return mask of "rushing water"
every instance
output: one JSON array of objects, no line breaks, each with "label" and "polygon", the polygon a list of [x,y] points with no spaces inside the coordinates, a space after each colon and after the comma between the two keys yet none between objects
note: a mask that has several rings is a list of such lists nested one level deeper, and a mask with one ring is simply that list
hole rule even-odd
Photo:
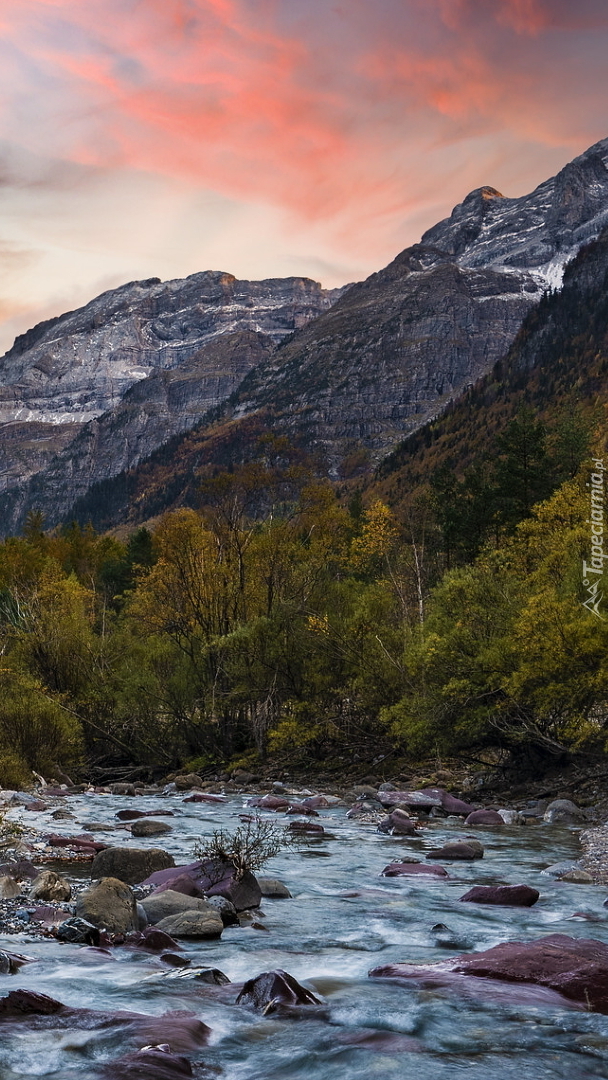
[{"label": "rushing water", "polygon": [[[474,830],[486,848],[483,860],[449,865],[450,879],[379,877],[382,867],[407,855],[423,857],[425,851],[464,834],[462,823],[432,822],[419,839],[388,837],[345,817],[344,808],[320,811],[326,837],[275,857],[262,871],[287,883],[293,900],[263,900],[264,929],[227,927],[219,941],[181,943],[192,965],[220,968],[235,983],[265,971],[281,967],[314,990],[326,1002],[328,1013],[296,1020],[265,1017],[232,1004],[237,992],[222,993],[193,979],[178,978],[152,954],[122,947],[103,952],[24,934],[0,937],[0,947],[39,958],[14,976],[0,976],[3,994],[20,986],[45,993],[71,1006],[113,1011],[126,1010],[157,1016],[172,1010],[189,1010],[213,1030],[209,1045],[188,1053],[197,1075],[241,1080],[357,1080],[378,1074],[385,1080],[454,1080],[465,1074],[473,1080],[539,1080],[543,1077],[583,1080],[608,1077],[608,1017],[551,1005],[518,1005],[448,988],[424,988],[368,979],[369,968],[396,961],[431,963],[462,952],[483,950],[506,940],[526,940],[554,932],[608,941],[608,924],[603,887],[561,883],[542,873],[547,865],[579,855],[578,831],[548,825]],[[0,1031],[0,1080],[28,1076],[81,1080],[96,1077],[101,1066],[137,1046],[111,1025],[98,1031],[56,1024],[36,1032],[26,1020]],[[219,827],[235,828],[246,798],[233,796],[224,804],[184,804],[180,797],[128,799],[101,795],[85,795],[61,800],[76,816],[76,821],[52,822],[53,831],[80,832],[87,821],[116,822],[115,811],[125,807],[174,809],[171,835],[133,840],[128,832],[98,834],[103,841],[132,846],[164,846],[180,862],[192,861],[194,841]],[[540,889],[541,899],[531,910],[457,903],[472,884],[526,883]],[[374,1049],[351,1044],[362,1031],[375,1034]],[[145,1042],[171,1042],[166,1022],[159,1021],[158,1036]],[[575,912],[595,915],[596,922],[570,918]],[[36,815],[39,828],[47,815]],[[447,930],[431,929],[440,922]]]}]

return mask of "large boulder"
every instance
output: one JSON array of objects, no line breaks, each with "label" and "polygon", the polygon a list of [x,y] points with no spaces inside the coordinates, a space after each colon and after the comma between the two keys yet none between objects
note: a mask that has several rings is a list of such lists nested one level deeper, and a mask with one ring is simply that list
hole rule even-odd
[{"label": "large boulder", "polygon": [[524,884],[517,885],[495,886],[476,886],[470,889],[465,895],[460,898],[460,902],[467,902],[503,906],[531,907],[538,901],[540,895],[539,891]]},{"label": "large boulder", "polygon": [[251,872],[246,870],[239,875],[232,863],[209,859],[202,862],[198,873],[195,879],[208,896],[222,896],[233,904],[237,912],[258,907],[262,898],[261,889],[255,877]]},{"label": "large boulder", "polygon": [[413,981],[425,986],[451,986],[460,997],[469,978],[480,981],[480,992],[486,1000],[518,1001],[522,1003],[570,1006],[584,1010],[608,1014],[608,945],[596,940],[570,937],[562,934],[553,934],[528,942],[505,942],[479,953],[469,953],[432,965],[418,965],[406,963],[389,964],[369,971],[370,977]]},{"label": "large boulder", "polygon": [[162,919],[157,925],[157,929],[175,938],[213,939],[221,936],[224,926],[221,916],[210,906],[205,910],[186,910]]},{"label": "large boulder", "polygon": [[212,912],[215,918],[218,912],[204,899],[187,895],[170,889],[166,889],[150,895],[140,902],[151,925],[157,925],[164,919],[186,911]]},{"label": "large boulder", "polygon": [[117,878],[107,877],[102,879],[80,895],[75,903],[75,915],[100,928],[104,928],[111,933],[126,933],[139,928],[139,920],[136,900],[132,890],[127,884]]},{"label": "large boulder", "polygon": [[143,849],[133,848],[108,847],[94,858],[91,868],[91,879],[101,878],[105,876],[115,877],[131,885],[141,883],[154,872],[175,867],[174,858],[164,850],[156,848]]},{"label": "large boulder", "polygon": [[283,970],[279,969],[262,973],[246,982],[236,1000],[236,1004],[246,1005],[267,1014],[274,1011],[281,1006],[320,1005],[320,1000],[310,991],[297,982],[295,978]]}]

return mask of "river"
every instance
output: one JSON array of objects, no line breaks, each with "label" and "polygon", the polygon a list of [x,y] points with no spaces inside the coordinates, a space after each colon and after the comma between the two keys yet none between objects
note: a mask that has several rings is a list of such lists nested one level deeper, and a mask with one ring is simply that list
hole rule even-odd
[{"label": "river", "polygon": [[[325,837],[276,856],[261,872],[285,881],[294,898],[262,901],[264,931],[247,926],[226,928],[218,941],[181,943],[192,965],[219,968],[236,984],[273,968],[283,968],[323,998],[329,1013],[295,1020],[263,1016],[233,1004],[238,992],[226,987],[221,995],[198,980],[179,977],[151,953],[120,947],[104,952],[23,934],[0,936],[0,949],[23,952],[39,961],[22,967],[17,975],[0,977],[1,995],[22,986],[51,996],[70,1006],[106,1011],[127,1010],[157,1016],[172,1010],[189,1010],[211,1028],[209,1045],[189,1052],[195,1076],[245,1080],[355,1080],[378,1074],[385,1080],[454,1080],[464,1074],[471,1080],[538,1080],[543,1077],[583,1080],[608,1077],[608,1017],[558,1006],[516,1005],[440,988],[420,988],[367,978],[370,967],[397,961],[431,963],[464,952],[484,950],[504,940],[527,940],[555,932],[608,942],[608,915],[604,887],[561,883],[541,872],[550,864],[579,856],[578,830],[544,824],[474,830],[486,849],[483,861],[449,864],[450,879],[380,877],[384,865],[407,856],[424,857],[424,852],[465,834],[461,823],[441,820],[429,825],[418,838],[394,838],[346,817],[346,807],[320,811]],[[112,1024],[100,1029],[56,1023],[36,1031],[26,1020],[5,1026],[0,1041],[0,1078],[47,1077],[57,1080],[90,1080],[133,1045]],[[184,804],[182,796],[133,798],[89,794],[56,800],[75,814],[76,821],[55,821],[38,813],[35,826],[75,834],[89,821],[114,823],[118,809],[173,810],[171,835],[133,840],[127,832],[99,833],[97,838],[123,846],[163,846],[180,862],[192,861],[195,841],[218,828],[236,828],[247,796],[230,796],[224,804]],[[457,902],[472,884],[525,883],[539,889],[542,897],[533,908],[502,908]],[[31,824],[33,815],[14,809],[8,817]],[[87,868],[72,866],[64,876],[81,879]],[[578,911],[594,916],[594,921],[570,917]]]}]

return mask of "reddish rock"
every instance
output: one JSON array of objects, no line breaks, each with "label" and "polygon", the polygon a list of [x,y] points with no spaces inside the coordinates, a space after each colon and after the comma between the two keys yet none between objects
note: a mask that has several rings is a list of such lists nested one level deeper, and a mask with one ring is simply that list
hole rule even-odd
[{"label": "reddish rock", "polygon": [[187,873],[181,873],[176,877],[159,885],[150,895],[154,895],[169,890],[198,898],[204,898],[205,894],[203,890],[197,882]]},{"label": "reddish rock", "polygon": [[497,811],[489,809],[486,810],[476,810],[470,813],[465,820],[465,825],[505,825],[505,821]]},{"label": "reddish rock", "polygon": [[288,827],[289,831],[298,834],[309,834],[315,836],[323,836],[325,832],[324,827],[320,824],[308,821],[295,821],[290,823]]},{"label": "reddish rock", "polygon": [[456,841],[445,844],[442,848],[429,851],[426,855],[426,859],[438,859],[472,861],[483,857],[483,848],[476,842],[469,844],[465,841]]},{"label": "reddish rock", "polygon": [[319,816],[318,812],[314,809],[307,806],[303,803],[292,803],[286,811],[286,815],[296,815]]},{"label": "reddish rock", "polygon": [[261,899],[261,891],[253,873],[246,871],[238,878],[235,869],[231,863],[220,863],[213,860],[198,861],[194,863],[155,872],[142,883],[163,886],[167,889],[173,889],[173,881],[182,876],[188,877],[206,896],[222,896],[231,901],[237,911],[259,906]]},{"label": "reddish rock", "polygon": [[49,834],[45,838],[49,845],[55,847],[70,847],[88,853],[94,854],[106,849],[108,845],[94,840],[93,836],[87,833],[74,836],[63,836],[59,834]]},{"label": "reddish rock", "polygon": [[262,797],[256,797],[249,799],[247,805],[269,810],[276,811],[288,809],[291,804],[291,801],[282,797],[274,795],[266,795]]},{"label": "reddish rock", "polygon": [[15,1018],[30,1015],[52,1015],[68,1011],[62,1003],[46,995],[24,989],[19,989],[11,992],[5,997],[0,998],[0,1020],[7,1018]]},{"label": "reddish rock", "polygon": [[378,828],[379,832],[390,834],[411,836],[416,834],[416,827],[415,823],[406,812],[397,808],[379,823]]},{"label": "reddish rock", "polygon": [[460,902],[467,902],[505,906],[531,907],[536,903],[540,895],[538,890],[523,884],[505,886],[475,886],[460,898]]},{"label": "reddish rock", "polygon": [[306,806],[307,808],[316,810],[328,808],[329,804],[328,800],[322,795],[317,795],[313,796],[309,796],[303,799],[302,800],[302,805]]},{"label": "reddish rock", "polygon": [[124,1056],[110,1063],[103,1069],[101,1076],[106,1077],[110,1080],[166,1080],[181,1080],[181,1078],[190,1078],[194,1075],[189,1061],[186,1057],[174,1054],[168,1044],[162,1044],[157,1046],[146,1048]]},{"label": "reddish rock", "polygon": [[42,801],[34,800],[25,807],[26,811],[35,812],[42,812],[48,810],[48,805]]},{"label": "reddish rock", "polygon": [[226,800],[225,796],[210,793],[196,792],[184,798],[182,802],[187,803],[193,802],[198,803],[203,802],[216,803],[224,803]]},{"label": "reddish rock", "polygon": [[398,862],[387,865],[382,872],[382,876],[393,877],[397,876],[424,875],[445,878],[449,877],[448,873],[442,866],[433,864],[413,863],[402,863]]},{"label": "reddish rock", "polygon": [[592,939],[574,938],[559,933],[530,942],[506,942],[484,952],[457,957],[454,962],[454,971],[471,976],[491,978],[516,982],[527,982],[547,987],[597,1012],[608,1013],[608,944]]},{"label": "reddish rock", "polygon": [[[171,950],[176,952],[181,950],[181,946],[168,934],[154,926],[148,926],[142,931],[136,931],[128,935],[126,943],[135,947],[149,951],[156,952],[164,952]],[[183,959],[179,963],[184,964]]]}]

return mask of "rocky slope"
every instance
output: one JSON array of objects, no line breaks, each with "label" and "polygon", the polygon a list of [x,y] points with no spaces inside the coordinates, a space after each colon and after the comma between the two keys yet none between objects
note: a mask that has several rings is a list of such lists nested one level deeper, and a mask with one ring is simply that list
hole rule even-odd
[{"label": "rocky slope", "polygon": [[[349,457],[363,453],[376,462],[485,373],[507,351],[525,316],[550,287],[559,287],[566,262],[608,222],[608,140],[603,140],[524,198],[510,199],[490,187],[473,191],[453,212],[383,270],[345,291],[328,294],[309,281],[243,283],[222,274],[197,274],[183,282],[139,282],[99,298],[85,309],[32,331],[5,356],[0,416],[23,420],[25,406],[34,420],[89,418],[95,423],[26,485],[14,486],[0,502],[0,511],[9,528],[18,529],[29,509],[42,508],[50,523],[61,519],[88,483],[104,480],[133,465],[162,440],[196,422],[196,408],[183,426],[170,407],[157,404],[168,391],[159,376],[139,382],[151,370],[173,370],[190,361],[216,335],[243,330],[261,332],[278,345],[272,354],[264,343],[260,355],[252,348],[248,375],[246,362],[216,389],[227,397],[245,377],[223,413],[233,432],[236,421],[259,414],[266,424],[324,455],[330,475],[339,475]],[[137,380],[140,385],[110,414],[109,404]],[[212,400],[204,389],[200,400]]]}]

